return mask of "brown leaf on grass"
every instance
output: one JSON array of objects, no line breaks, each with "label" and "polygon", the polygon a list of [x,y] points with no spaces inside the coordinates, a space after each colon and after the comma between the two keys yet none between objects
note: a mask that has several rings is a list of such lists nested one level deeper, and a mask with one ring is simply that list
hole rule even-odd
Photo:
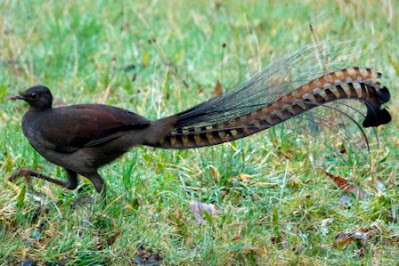
[{"label": "brown leaf on grass", "polygon": [[347,154],[347,149],[348,148],[344,147],[340,149],[339,152],[341,154]]},{"label": "brown leaf on grass", "polygon": [[345,246],[347,246],[355,239],[349,234],[345,233],[341,233],[337,235],[334,241],[333,246],[335,248],[341,248]]},{"label": "brown leaf on grass", "polygon": [[[369,228],[361,228],[353,232],[349,232],[339,233],[336,237],[332,247],[337,248],[342,248],[348,246],[352,243],[356,243],[358,248],[354,252],[354,257],[363,257],[367,246],[370,243],[375,244],[383,239],[380,237],[384,234],[383,230],[375,224]],[[390,237],[393,238],[395,237]]]},{"label": "brown leaf on grass", "polygon": [[203,203],[196,201],[191,201],[190,204],[190,208],[194,214],[195,219],[202,225],[204,225],[206,224],[206,220],[204,220],[206,214],[208,214],[209,217],[216,216],[221,214],[221,211],[215,208],[216,207],[212,204],[209,204]]},{"label": "brown leaf on grass", "polygon": [[380,242],[381,244],[386,245],[393,245],[395,246],[399,244],[399,236],[395,234],[388,230],[383,229],[378,223],[374,223],[368,228],[363,228],[357,229],[353,232],[347,232],[339,233],[335,238],[333,245],[334,248],[341,248],[349,245],[352,243],[356,243],[359,249],[354,252],[355,256],[360,256],[360,257],[364,255],[365,247],[370,243],[374,245]]},{"label": "brown leaf on grass", "polygon": [[368,194],[356,186],[347,182],[347,180],[339,176],[335,176],[325,172],[326,175],[331,178],[338,187],[347,192],[350,192],[357,196],[361,199],[367,199],[369,198]]},{"label": "brown leaf on grass", "polygon": [[220,82],[221,81],[217,81],[217,82],[214,88],[214,95],[217,96],[221,96],[222,94],[222,86]]},{"label": "brown leaf on grass", "polygon": [[[114,243],[119,235],[120,235],[120,232],[117,232],[111,236],[104,241],[105,240],[101,238],[98,243],[97,245],[97,249],[100,250],[104,249],[106,246],[107,245],[109,246],[113,244],[114,244]],[[106,245],[105,244],[106,242]]]},{"label": "brown leaf on grass", "polygon": [[340,248],[344,246],[346,246],[355,241],[365,247],[368,241],[371,237],[371,230],[367,228],[362,228],[352,233],[348,232],[344,233],[339,233],[336,237],[334,242],[333,245],[334,248]]},{"label": "brown leaf on grass", "polygon": [[238,232],[236,234],[232,239],[234,241],[240,241],[242,238],[241,233],[242,229],[241,226],[238,230]]},{"label": "brown leaf on grass", "polygon": [[241,236],[240,232],[236,234],[232,239],[233,241],[237,241],[241,240],[242,237]]},{"label": "brown leaf on grass", "polygon": [[120,232],[116,232],[115,234],[108,238],[106,242],[107,242],[107,245],[112,245],[120,234]]},{"label": "brown leaf on grass", "polygon": [[277,236],[272,236],[270,240],[271,240],[272,243],[280,248],[286,249],[289,245],[289,241],[285,236],[279,235]]}]

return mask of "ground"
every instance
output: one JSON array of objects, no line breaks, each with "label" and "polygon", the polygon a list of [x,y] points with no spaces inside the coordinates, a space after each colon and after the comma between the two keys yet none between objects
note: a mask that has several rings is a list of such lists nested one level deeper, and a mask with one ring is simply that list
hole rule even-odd
[{"label": "ground", "polygon": [[[99,264],[208,264],[212,265],[261,264],[391,264],[399,260],[398,154],[399,134],[397,89],[399,85],[398,20],[399,5],[397,1],[327,1],[163,1],[20,1],[2,0],[0,4],[0,185],[0,264],[39,263],[94,265]],[[108,193],[105,203],[86,179],[77,191],[68,191],[39,180],[8,182],[7,178],[19,167],[28,167],[53,176],[66,177],[62,169],[48,162],[36,153],[22,134],[20,121],[28,106],[20,102],[11,102],[7,98],[36,83],[50,87],[59,104],[100,102],[125,108],[152,119],[179,112],[213,96],[216,82],[220,81],[223,91],[276,58],[307,44],[326,40],[339,41],[352,40],[361,38],[374,50],[354,63],[379,69],[384,75],[383,83],[391,89],[392,99],[388,105],[393,118],[391,124],[377,128],[379,143],[371,130],[366,131],[371,144],[369,152],[364,145],[349,145],[359,134],[344,128],[345,134],[332,134],[329,129],[316,132],[299,124],[283,125],[237,142],[195,150],[161,150],[145,147],[136,147],[122,158],[100,170],[107,183]],[[325,172],[346,180],[353,186],[342,189]],[[192,205],[202,208],[215,208],[212,213],[195,214]],[[330,129],[339,128],[339,122],[330,124]]]}]

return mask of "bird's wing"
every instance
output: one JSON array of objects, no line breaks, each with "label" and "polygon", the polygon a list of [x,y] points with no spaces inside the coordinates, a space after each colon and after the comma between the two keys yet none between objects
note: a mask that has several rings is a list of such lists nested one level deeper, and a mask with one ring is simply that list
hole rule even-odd
[{"label": "bird's wing", "polygon": [[46,121],[40,123],[40,132],[45,139],[55,145],[57,151],[67,153],[73,152],[81,148],[97,146],[124,135],[129,130],[144,128],[150,126],[150,121],[136,114],[123,109],[107,105],[93,104],[83,104],[64,107],[55,108],[47,115],[43,117]]}]

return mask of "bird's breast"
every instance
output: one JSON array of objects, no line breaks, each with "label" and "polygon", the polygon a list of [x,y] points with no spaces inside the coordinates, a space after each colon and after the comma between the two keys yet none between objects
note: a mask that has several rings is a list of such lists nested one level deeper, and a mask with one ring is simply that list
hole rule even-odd
[{"label": "bird's breast", "polygon": [[47,159],[49,159],[49,155],[48,153],[55,149],[54,145],[45,140],[45,139],[40,132],[40,130],[35,126],[36,124],[27,113],[23,118],[22,121],[22,129],[24,134],[33,148],[40,154]]}]

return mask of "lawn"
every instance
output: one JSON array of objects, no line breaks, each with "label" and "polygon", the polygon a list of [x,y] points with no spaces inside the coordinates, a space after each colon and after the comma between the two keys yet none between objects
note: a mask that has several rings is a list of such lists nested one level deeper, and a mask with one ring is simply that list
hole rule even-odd
[{"label": "lawn", "polygon": [[[398,119],[399,54],[398,49],[399,4],[396,0],[366,1],[323,0],[315,1],[179,1],[74,1],[25,1],[2,0],[0,4],[0,214],[0,264],[13,265],[23,262],[43,265],[154,264],[182,265],[325,264],[392,264],[399,260],[399,242]],[[36,179],[25,182],[22,178],[13,183],[6,179],[19,167],[31,168],[54,177],[66,178],[62,168],[51,164],[34,151],[22,133],[20,121],[28,105],[7,98],[37,83],[50,87],[59,104],[104,103],[131,110],[152,120],[181,111],[212,97],[218,80],[224,91],[277,58],[310,43],[356,40],[361,37],[371,51],[359,50],[353,65],[372,67],[383,73],[383,83],[390,89],[392,98],[388,106],[394,121],[376,129],[378,140],[372,130],[366,130],[370,146],[369,151],[356,126],[343,127],[339,121],[332,119],[328,126],[314,126],[315,119],[294,121],[235,142],[194,150],[164,150],[137,146],[120,159],[100,170],[107,184],[106,202],[97,194],[89,181],[83,178],[78,190],[69,191]],[[347,180],[355,193],[339,188],[326,173]],[[193,211],[193,203],[197,207],[215,207],[213,213]],[[359,189],[368,196],[360,196]]]}]

